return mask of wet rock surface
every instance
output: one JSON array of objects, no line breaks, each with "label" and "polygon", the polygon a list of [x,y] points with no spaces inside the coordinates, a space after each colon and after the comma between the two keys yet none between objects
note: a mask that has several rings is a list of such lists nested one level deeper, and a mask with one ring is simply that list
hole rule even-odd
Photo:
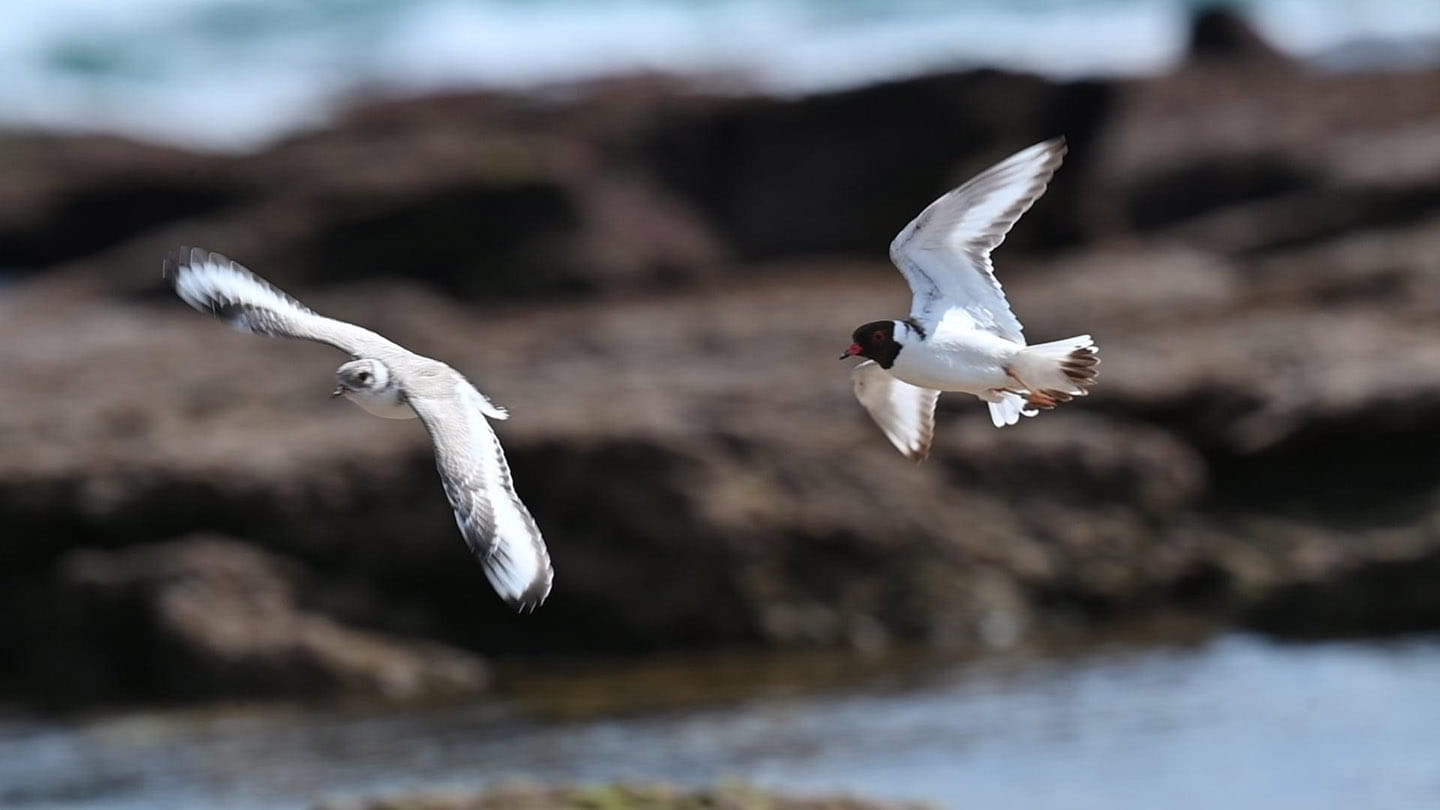
[{"label": "wet rock surface", "polygon": [[191,535],[180,540],[136,546],[115,552],[82,548],[64,555],[48,588],[26,606],[34,630],[60,636],[49,643],[37,637],[31,643],[43,650],[37,661],[35,690],[58,702],[111,700],[138,697],[188,700],[348,694],[407,700],[476,693],[486,687],[489,669],[476,656],[441,645],[398,638],[346,626],[301,604],[302,571],[299,565],[231,539]]},{"label": "wet rock surface", "polygon": [[[1068,85],[981,71],[792,101],[705,96],[656,78],[601,83],[564,99],[452,96],[370,105],[335,126],[248,156],[199,156],[113,141],[14,135],[0,159],[24,169],[0,197],[3,262],[25,280],[0,289],[1,378],[0,431],[0,666],[8,689],[86,695],[103,679],[114,698],[274,693],[418,693],[480,687],[483,655],[580,653],[726,644],[986,647],[1152,613],[1185,612],[1287,634],[1431,629],[1439,465],[1430,449],[1440,434],[1440,139],[1440,74],[1324,75],[1288,69],[1244,82],[1222,61],[1162,78]],[[1002,154],[1064,130],[1072,155],[1045,197],[996,256],[1011,301],[1035,342],[1089,331],[1103,350],[1094,396],[1000,432],[966,395],[942,397],[933,457],[917,467],[895,454],[852,399],[846,369],[832,360],[855,324],[904,313],[909,294],[883,256],[889,237],[937,193]],[[233,333],[185,308],[159,284],[160,258],[182,243],[230,253],[324,313],[355,320],[458,368],[516,416],[499,426],[520,491],[546,533],[557,568],[554,596],[535,615],[513,616],[495,599],[456,533],[419,424],[381,421],[327,397],[336,352]],[[94,635],[151,645],[135,671],[83,682],[49,677],[70,650],[105,656]],[[112,192],[137,206],[123,229],[92,199]],[[216,531],[234,540],[177,540]]]}]

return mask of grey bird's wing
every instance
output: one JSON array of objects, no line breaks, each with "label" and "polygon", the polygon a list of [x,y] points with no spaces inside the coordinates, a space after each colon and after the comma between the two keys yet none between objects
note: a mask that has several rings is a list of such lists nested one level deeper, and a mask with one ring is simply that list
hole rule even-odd
[{"label": "grey bird's wing", "polygon": [[941,391],[912,385],[896,378],[873,361],[866,361],[856,366],[852,372],[852,380],[856,397],[895,447],[910,460],[919,461],[928,456],[934,432],[934,413]]},{"label": "grey bird's wing", "polygon": [[183,250],[165,263],[165,274],[180,297],[197,310],[210,313],[244,332],[319,341],[356,357],[384,358],[431,437],[442,483],[461,532],[497,592],[516,609],[529,610],[540,604],[549,592],[553,574],[544,542],[533,518],[514,491],[503,451],[485,416],[503,420],[507,412],[489,401],[458,373],[443,364],[414,354],[370,330],[320,315],[227,257],[196,248]]},{"label": "grey bird's wing", "polygon": [[499,441],[485,417],[488,402],[464,377],[438,362],[417,371],[406,381],[408,401],[427,429],[433,443],[437,467],[460,532],[497,593],[514,608],[523,612],[535,609],[550,592],[554,571],[539,527],[514,490],[510,470]]},{"label": "grey bird's wing", "polygon": [[1023,328],[1014,314],[993,271],[990,253],[1002,243],[1009,230],[1043,193],[1067,150],[1063,137],[1036,144],[1009,157],[934,201],[894,237],[889,255],[911,287],[913,295],[911,317],[931,330],[953,309],[963,309],[975,326],[1023,345]]},{"label": "grey bird's wing", "polygon": [[368,329],[320,315],[236,262],[220,254],[197,248],[181,248],[176,255],[164,261],[164,275],[181,299],[197,310],[212,314],[239,330],[256,334],[312,340],[332,346],[354,357],[390,357],[397,353],[410,354],[404,348]]}]

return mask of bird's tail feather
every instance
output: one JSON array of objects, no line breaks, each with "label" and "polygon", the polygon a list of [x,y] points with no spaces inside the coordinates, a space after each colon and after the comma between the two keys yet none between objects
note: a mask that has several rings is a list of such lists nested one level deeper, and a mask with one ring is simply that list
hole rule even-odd
[{"label": "bird's tail feather", "polygon": [[1033,408],[1047,409],[1078,396],[1084,396],[1095,381],[1099,362],[1098,349],[1089,335],[1080,335],[1072,338],[1029,346],[1020,353],[1013,363],[1012,374],[1028,392],[1028,404]]},{"label": "bird's tail feather", "polygon": [[1027,407],[1026,399],[1022,395],[1008,391],[991,392],[992,396],[985,398],[989,407],[992,423],[998,428],[1018,423],[1021,416],[1035,416],[1039,411],[1035,409]]}]

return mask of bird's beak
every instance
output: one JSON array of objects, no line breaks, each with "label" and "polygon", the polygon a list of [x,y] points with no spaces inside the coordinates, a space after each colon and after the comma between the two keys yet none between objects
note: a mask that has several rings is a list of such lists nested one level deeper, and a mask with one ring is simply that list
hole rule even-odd
[{"label": "bird's beak", "polygon": [[860,355],[863,351],[863,347],[857,343],[852,343],[852,345],[847,349],[845,353],[841,355],[839,359],[843,360],[851,357]]},{"label": "bird's beak", "polygon": [[344,391],[344,387],[337,385],[333,391],[331,395],[332,399],[337,398],[343,395]]}]

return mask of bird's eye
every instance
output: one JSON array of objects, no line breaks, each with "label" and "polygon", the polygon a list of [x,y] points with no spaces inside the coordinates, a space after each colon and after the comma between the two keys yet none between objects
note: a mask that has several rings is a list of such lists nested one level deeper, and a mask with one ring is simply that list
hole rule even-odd
[{"label": "bird's eye", "polygon": [[370,382],[372,377],[371,373],[367,371],[362,371],[357,374],[357,381],[363,384]]},{"label": "bird's eye", "polygon": [[885,334],[882,330],[877,330],[872,333],[872,342],[877,344],[884,342],[885,338]]}]

